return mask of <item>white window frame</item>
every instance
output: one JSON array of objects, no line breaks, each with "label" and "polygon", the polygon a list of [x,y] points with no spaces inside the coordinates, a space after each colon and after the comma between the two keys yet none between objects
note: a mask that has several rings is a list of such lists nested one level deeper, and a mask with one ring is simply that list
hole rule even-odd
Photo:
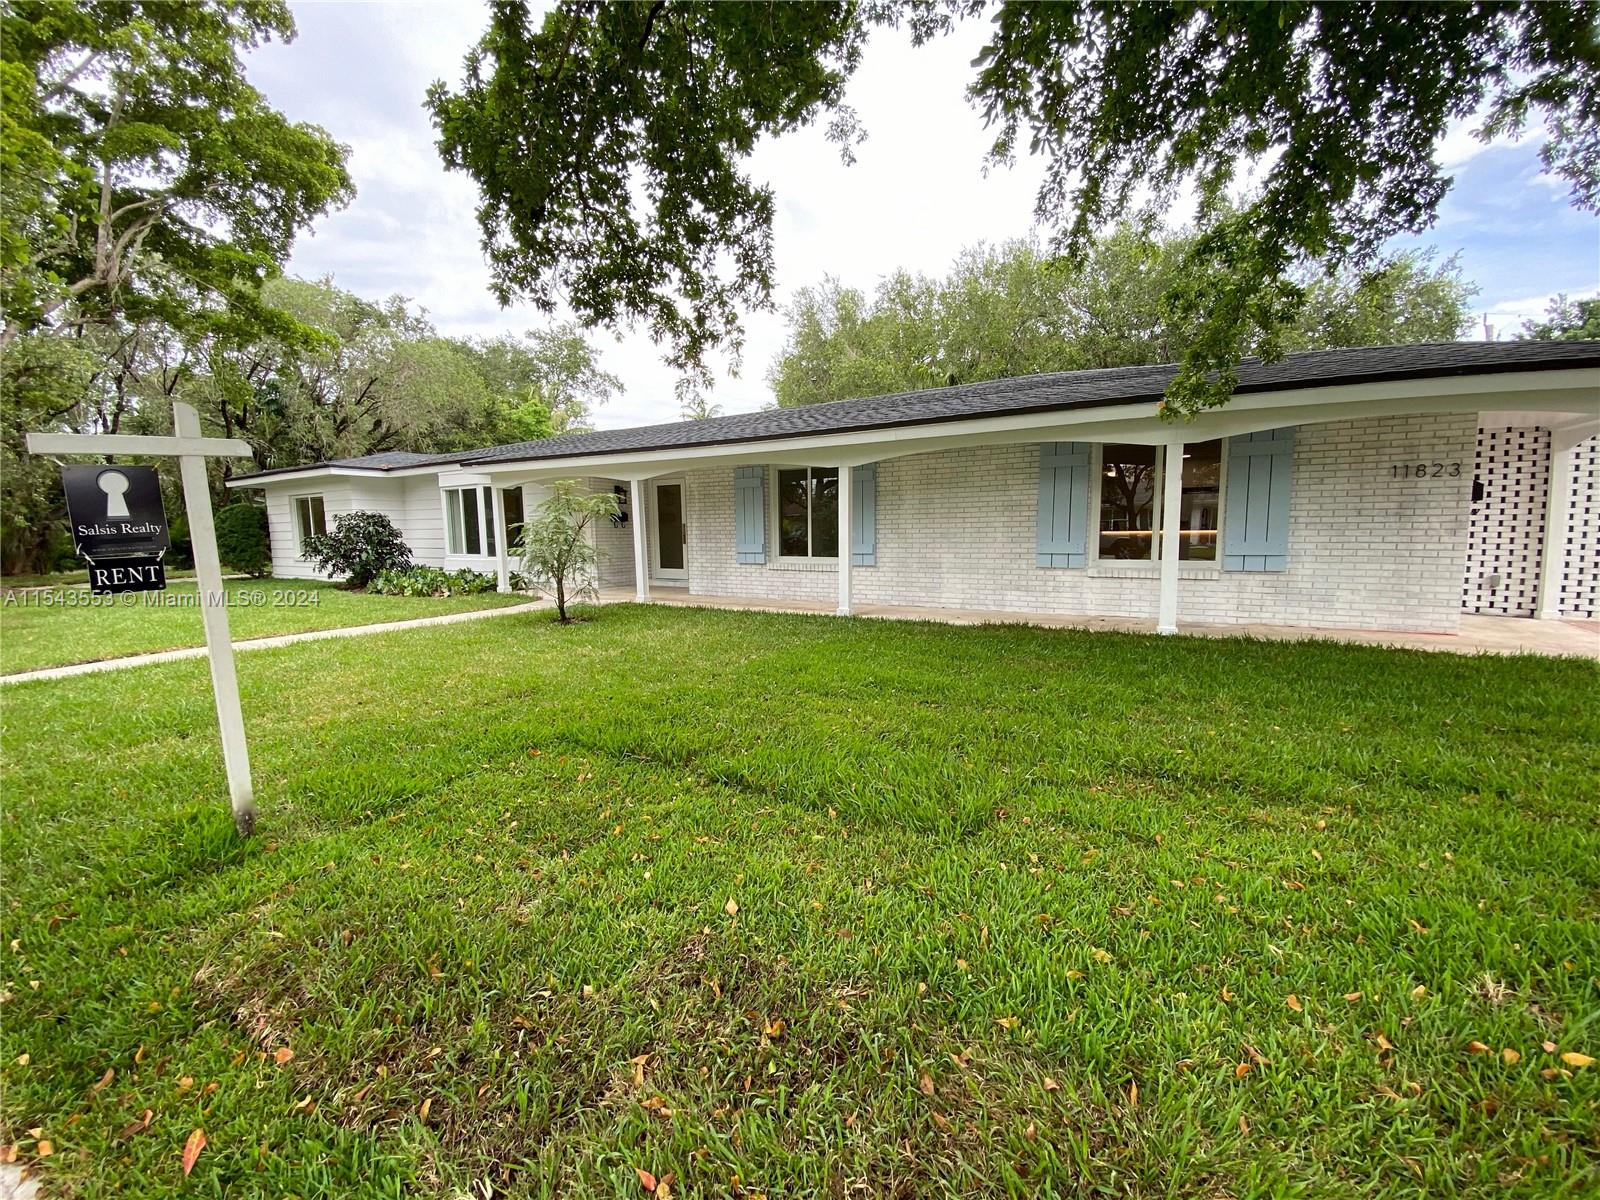
[{"label": "white window frame", "polygon": [[[789,466],[772,465],[769,469],[769,521],[774,561],[781,563],[802,564],[837,564],[840,556],[784,555],[781,551],[781,539],[779,479],[779,471],[807,470],[810,483],[810,472],[830,469],[837,472],[838,468],[825,465]],[[813,536],[814,522],[808,494],[807,517],[807,545],[809,550],[814,540]]]},{"label": "white window frame", "polygon": [[[1102,558],[1099,553],[1102,485],[1104,478],[1104,451],[1107,443],[1094,443],[1091,497],[1090,501],[1091,527],[1089,533],[1088,562],[1092,564],[1134,570],[1142,569],[1159,570],[1161,542],[1165,535],[1163,527],[1166,456],[1164,449],[1158,445],[1153,482],[1154,493],[1151,547],[1151,557],[1147,559]],[[1217,556],[1213,559],[1179,559],[1182,570],[1221,570],[1224,516],[1228,468],[1228,437],[1217,439],[1221,444],[1218,484],[1217,537]]]},{"label": "white window frame", "polygon": [[322,507],[322,534],[326,534],[328,525],[325,494],[320,493],[309,493],[289,496],[291,517],[296,534],[297,554],[302,561],[306,560],[304,541],[308,535],[317,531],[307,529],[301,515],[301,501],[307,502],[308,509],[311,501],[317,502]]},{"label": "white window frame", "polygon": [[[441,488],[441,499],[444,528],[445,550],[447,557],[486,560],[497,559],[496,539],[503,536],[503,532],[497,530],[492,485],[480,485]],[[479,516],[479,535],[480,549],[475,552],[465,547],[465,517],[463,508],[462,543],[459,549],[452,544],[453,528],[451,514],[452,495],[468,492],[474,493]]]}]

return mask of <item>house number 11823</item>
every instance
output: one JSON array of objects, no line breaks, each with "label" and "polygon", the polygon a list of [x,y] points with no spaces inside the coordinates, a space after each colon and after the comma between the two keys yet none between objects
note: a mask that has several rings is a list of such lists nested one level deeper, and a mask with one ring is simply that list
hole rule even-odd
[{"label": "house number 11823", "polygon": [[1401,463],[1391,465],[1391,479],[1413,478],[1417,479],[1449,477],[1456,478],[1462,476],[1462,462]]}]

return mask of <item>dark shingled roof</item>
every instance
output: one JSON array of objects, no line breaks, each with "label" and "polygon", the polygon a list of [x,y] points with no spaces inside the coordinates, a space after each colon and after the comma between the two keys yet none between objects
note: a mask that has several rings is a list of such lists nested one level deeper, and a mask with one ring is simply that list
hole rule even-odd
[{"label": "dark shingled roof", "polygon": [[[380,470],[446,463],[476,465],[722,445],[1032,413],[1159,401],[1177,371],[1173,364],[1151,366],[1060,372],[791,408],[776,408],[703,420],[582,433],[452,454],[428,455],[386,454],[316,465]],[[1363,348],[1295,353],[1269,365],[1249,358],[1240,365],[1237,394],[1400,380],[1600,366],[1600,342],[1470,342]]]}]

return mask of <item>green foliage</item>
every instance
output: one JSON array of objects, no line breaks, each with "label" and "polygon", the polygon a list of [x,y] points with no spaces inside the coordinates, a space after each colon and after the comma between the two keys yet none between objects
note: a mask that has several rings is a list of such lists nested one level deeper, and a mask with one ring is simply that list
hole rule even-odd
[{"label": "green foliage", "polygon": [[1198,226],[1161,301],[1186,336],[1168,410],[1184,414],[1228,400],[1242,355],[1277,356],[1293,345],[1309,291],[1294,275],[1307,261],[1329,270],[1372,268],[1389,238],[1428,227],[1449,184],[1433,153],[1448,124],[1485,112],[1484,137],[1543,122],[1545,167],[1572,183],[1574,203],[1593,212],[1600,200],[1600,54],[1593,5],[1577,0],[1395,6],[1322,0],[1267,4],[1035,4],[952,0],[944,5],[675,3],[559,6],[536,24],[524,2],[497,5],[458,92],[436,83],[428,95],[446,166],[471,173],[485,197],[478,214],[501,301],[523,296],[548,309],[563,289],[582,322],[616,326],[643,319],[677,366],[702,373],[708,346],[739,343],[738,309],[770,303],[774,198],[743,171],[760,139],[832,115],[834,134],[848,147],[861,133],[842,96],[870,26],[906,24],[919,45],[965,19],[989,15],[991,31],[968,94],[995,131],[991,160],[1001,166],[1025,152],[1046,160],[1035,212],[1075,260],[1088,256],[1093,233],[1132,215],[1152,216],[1188,186],[1199,196]]},{"label": "green foliage", "polygon": [[505,336],[461,343],[485,384],[510,435],[505,441],[530,440],[591,429],[592,410],[622,390],[621,380],[601,368],[598,351],[575,325],[567,322],[544,330],[530,330],[523,339]]},{"label": "green foliage", "polygon": [[406,570],[411,564],[411,555],[398,530],[385,514],[367,511],[358,511],[334,516],[332,532],[324,534],[310,534],[301,539],[304,556],[320,570],[346,576],[348,587],[364,588],[381,572]]},{"label": "green foliage", "polygon": [[553,597],[560,623],[569,623],[568,603],[576,600],[595,599],[598,593],[595,579],[596,551],[588,531],[595,522],[618,514],[618,498],[610,491],[588,492],[573,480],[564,480],[554,483],[549,496],[522,527],[522,556],[528,585]]},{"label": "green foliage", "polygon": [[240,53],[268,39],[294,36],[288,8],[277,0],[72,5],[43,0],[10,0],[0,12],[4,67],[0,82],[0,174],[5,177],[0,223],[0,302],[6,313],[2,345],[35,328],[72,328],[127,310],[181,312],[193,293],[226,298],[242,280],[261,280],[286,260],[295,232],[353,195],[344,149],[318,127],[287,121],[246,80]]},{"label": "green foliage", "polygon": [[[233,837],[206,665],[196,660],[8,688],[0,777],[5,820],[3,1111],[26,1163],[51,1196],[470,1197],[515,1165],[502,1195],[646,1198],[633,1169],[669,1176],[675,1197],[783,1196],[998,1200],[1005,1197],[1572,1200],[1595,1191],[1600,1066],[1570,1067],[1560,1053],[1600,1054],[1593,971],[1600,958],[1600,677],[1593,662],[1249,640],[1148,636],[623,605],[576,629],[530,614],[285,648],[239,662],[262,827],[251,844]],[[137,627],[170,610],[197,634],[194,610],[121,609],[50,613],[78,636],[100,615]],[[457,602],[325,592],[324,605],[414,612]],[[211,1142],[184,1181],[177,1151],[201,1124]],[[236,615],[274,619],[311,610],[250,608]],[[34,1163],[34,1126],[57,1152]]]},{"label": "green foliage", "polygon": [[267,576],[272,568],[267,515],[264,506],[241,499],[225,506],[218,512],[215,521],[215,532],[220,561],[224,567],[256,577]]},{"label": "green foliage", "polygon": [[[677,367],[700,371],[707,348],[739,339],[739,310],[770,302],[773,196],[740,168],[758,139],[806,125],[823,109],[838,108],[867,34],[858,10],[851,4],[563,4],[538,19],[524,3],[495,6],[488,30],[467,61],[465,84],[458,94],[435,82],[427,96],[446,166],[472,175],[484,196],[478,213],[495,293],[503,304],[522,297],[549,313],[563,300],[587,323],[644,322]],[[848,113],[833,132],[849,138]]]},{"label": "green foliage", "polygon": [[1524,322],[1522,337],[1531,340],[1600,340],[1600,297],[1573,300],[1563,293],[1554,298],[1548,306],[1546,319],[1541,322]]},{"label": "green foliage", "polygon": [[415,565],[405,569],[380,571],[366,589],[373,594],[403,596],[446,597],[454,595],[472,595],[494,592],[498,586],[495,577],[466,569],[447,571],[439,568]]},{"label": "green foliage", "polygon": [[[1127,225],[1093,241],[1084,259],[1053,258],[1028,241],[965,250],[943,280],[899,272],[883,281],[873,298],[833,280],[798,291],[789,311],[790,338],[767,375],[779,405],[789,406],[1055,371],[1176,362],[1191,344],[1197,326],[1167,303],[1172,288],[1183,286],[1194,234],[1156,234]],[[1292,350],[1453,340],[1465,328],[1473,289],[1461,280],[1453,259],[1437,266],[1421,255],[1401,255],[1362,275],[1348,270],[1329,277],[1307,267],[1301,274],[1306,303],[1281,340]]]}]

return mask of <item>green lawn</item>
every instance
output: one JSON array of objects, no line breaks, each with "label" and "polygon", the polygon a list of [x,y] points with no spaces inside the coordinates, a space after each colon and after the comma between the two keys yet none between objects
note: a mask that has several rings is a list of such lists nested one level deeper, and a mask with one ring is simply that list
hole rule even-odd
[{"label": "green lawn", "polygon": [[[95,597],[84,588],[61,588],[48,592],[10,592],[0,595],[0,674],[205,644],[195,583],[171,583],[166,591]],[[234,640],[394,621],[528,602],[530,597],[491,593],[443,598],[384,596],[348,591],[334,584],[297,580],[268,579],[228,581],[230,630]]]},{"label": "green lawn", "polygon": [[[252,653],[239,661],[262,815],[256,840],[233,839],[203,661],[6,688],[4,702],[3,1131],[40,1170],[50,1196],[642,1196],[640,1169],[683,1196],[1578,1196],[1600,1188],[1600,1068],[1561,1055],[1600,1055],[1600,670],[1584,661],[1462,657],[1324,644],[1272,644],[617,606],[568,629],[541,615]],[[179,1154],[196,1128],[208,1141],[186,1182]]]}]

